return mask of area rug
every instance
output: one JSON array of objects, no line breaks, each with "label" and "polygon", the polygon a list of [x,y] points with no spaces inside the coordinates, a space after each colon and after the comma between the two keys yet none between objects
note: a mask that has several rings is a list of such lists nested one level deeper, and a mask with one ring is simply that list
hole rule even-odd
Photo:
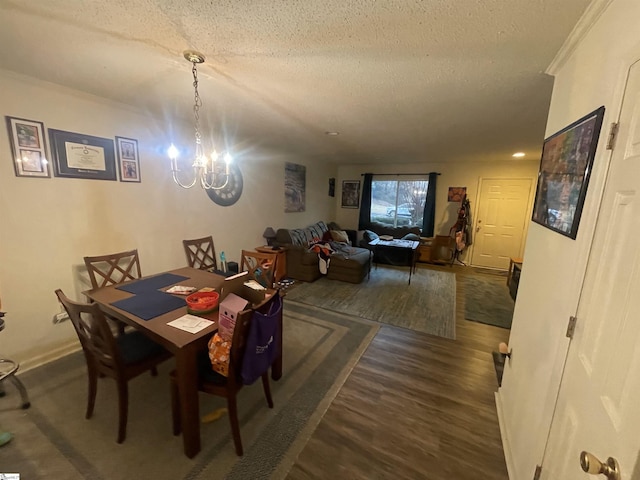
[{"label": "area rug", "polygon": [[326,309],[447,338],[455,339],[455,313],[456,281],[455,274],[419,266],[408,285],[409,273],[407,267],[380,266],[372,268],[371,276],[359,284],[355,284],[328,279],[323,277],[311,283],[303,283],[288,291],[284,301],[293,300]]},{"label": "area rug", "polygon": [[[271,382],[275,409],[268,408],[259,382],[242,390],[237,400],[245,455],[239,458],[235,454],[227,415],[214,422],[201,425],[202,450],[194,459],[188,459],[182,452],[182,437],[172,436],[168,372],[174,367],[172,359],[162,365],[156,378],[145,374],[129,382],[129,417],[126,441],[121,445],[116,444],[117,422],[117,393],[113,380],[100,379],[94,417],[88,421],[84,418],[87,390],[86,369],[83,354],[78,352],[21,375],[31,397],[32,408],[20,411],[18,394],[7,387],[7,395],[0,403],[0,426],[14,434],[14,439],[0,450],[0,472],[20,473],[24,479],[62,478],[67,479],[241,479],[284,478],[333,399],[377,331],[378,324],[288,301],[284,313],[284,374],[279,382]],[[225,400],[201,393],[200,416],[226,406]]]},{"label": "area rug", "polygon": [[512,321],[514,308],[514,302],[510,296],[508,287],[506,284],[506,277],[497,275],[485,274],[479,274],[475,275],[460,275],[460,279],[463,283],[465,304],[465,319],[509,329]]}]

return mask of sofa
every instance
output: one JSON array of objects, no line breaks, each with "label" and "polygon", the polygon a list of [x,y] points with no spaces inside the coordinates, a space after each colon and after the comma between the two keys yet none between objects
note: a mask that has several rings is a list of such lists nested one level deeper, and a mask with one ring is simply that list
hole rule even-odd
[{"label": "sofa", "polygon": [[322,274],[320,267],[320,254],[310,250],[311,245],[322,243],[329,244],[333,251],[329,256],[328,267],[326,273],[327,278],[352,283],[360,283],[369,274],[372,258],[371,253],[368,249],[356,247],[357,234],[356,230],[344,230],[334,223],[326,224],[322,220],[307,227],[298,229],[277,229],[274,245],[285,249],[287,261],[287,275],[292,278],[307,282],[312,282],[319,278]]}]

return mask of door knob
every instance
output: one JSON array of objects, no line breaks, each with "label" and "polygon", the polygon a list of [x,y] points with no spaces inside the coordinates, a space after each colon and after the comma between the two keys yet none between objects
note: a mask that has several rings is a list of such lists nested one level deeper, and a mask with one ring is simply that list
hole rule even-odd
[{"label": "door knob", "polygon": [[582,451],[580,455],[580,463],[584,472],[597,475],[598,474],[602,474],[609,480],[621,480],[619,465],[616,459],[612,457],[608,458],[606,463],[601,462],[599,459],[589,452]]}]

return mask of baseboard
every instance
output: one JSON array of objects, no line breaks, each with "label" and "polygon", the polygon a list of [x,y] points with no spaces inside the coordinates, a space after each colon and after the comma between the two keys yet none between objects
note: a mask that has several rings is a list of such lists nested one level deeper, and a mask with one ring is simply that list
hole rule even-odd
[{"label": "baseboard", "polygon": [[74,340],[34,357],[20,363],[20,368],[18,374],[23,373],[58,359],[81,350],[81,345],[75,338]]},{"label": "baseboard", "polygon": [[504,413],[502,406],[500,394],[500,389],[495,394],[495,399],[499,424],[505,459],[509,479],[514,479],[514,473],[515,471],[512,458],[510,445],[507,433],[506,433]]}]

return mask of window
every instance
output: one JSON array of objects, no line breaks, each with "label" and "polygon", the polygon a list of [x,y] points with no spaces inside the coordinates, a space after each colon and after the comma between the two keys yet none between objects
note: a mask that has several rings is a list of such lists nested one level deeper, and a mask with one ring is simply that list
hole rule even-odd
[{"label": "window", "polygon": [[374,180],[372,182],[371,221],[386,224],[390,226],[422,226],[428,181],[424,179],[390,180]]}]

